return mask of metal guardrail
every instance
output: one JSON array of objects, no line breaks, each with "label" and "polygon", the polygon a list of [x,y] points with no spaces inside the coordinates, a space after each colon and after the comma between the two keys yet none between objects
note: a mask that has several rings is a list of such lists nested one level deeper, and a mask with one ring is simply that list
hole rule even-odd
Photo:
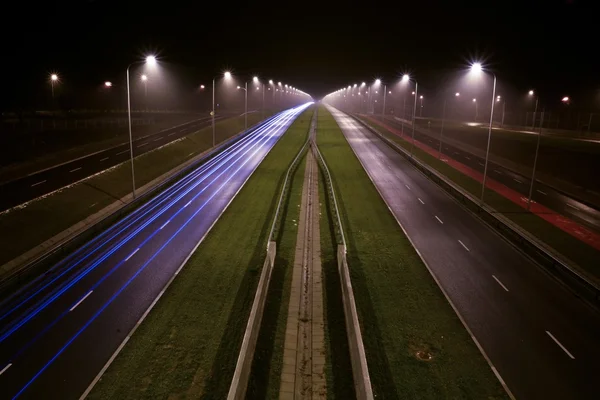
[{"label": "metal guardrail", "polygon": [[314,153],[318,156],[317,159],[322,166],[325,173],[325,178],[328,194],[333,201],[340,238],[338,241],[337,256],[342,295],[349,349],[356,395],[358,400],[373,400],[374,396],[370,379],[366,357],[353,290],[346,257],[346,242],[337,200],[330,172],[328,167],[320,151],[314,137],[311,141],[311,147]]},{"label": "metal guardrail", "polygon": [[12,285],[17,285],[34,274],[55,263],[80,247],[125,216],[144,204],[177,181],[181,179],[215,156],[227,147],[244,137],[246,133],[251,131],[262,124],[267,123],[277,115],[268,118],[237,134],[221,143],[212,149],[208,150],[200,159],[176,172],[144,193],[140,195],[134,200],[127,203],[112,213],[95,222],[85,229],[51,247],[44,253],[28,261],[11,273],[0,277],[0,294]]},{"label": "metal guardrail", "polygon": [[[293,171],[297,169],[298,164],[310,141],[310,132],[309,136],[304,144],[288,168],[285,177],[271,228],[269,234],[267,242],[267,255],[261,273],[251,309],[231,384],[228,393],[227,400],[241,400],[245,399],[253,360],[263,315],[265,305],[276,253],[276,243],[274,239],[279,230],[281,223],[281,209],[286,195],[290,189],[290,177]],[[312,129],[314,121],[310,124]]]},{"label": "metal guardrail", "polygon": [[375,134],[393,149],[406,158],[423,173],[435,182],[471,211],[475,212],[478,217],[493,228],[507,240],[540,265],[567,284],[580,295],[591,301],[593,305],[600,306],[600,286],[569,265],[574,263],[562,255],[557,253],[528,232],[497,212],[495,209],[486,204],[481,204],[480,201],[416,157],[412,157],[407,151],[361,119],[353,116],[355,120]]}]

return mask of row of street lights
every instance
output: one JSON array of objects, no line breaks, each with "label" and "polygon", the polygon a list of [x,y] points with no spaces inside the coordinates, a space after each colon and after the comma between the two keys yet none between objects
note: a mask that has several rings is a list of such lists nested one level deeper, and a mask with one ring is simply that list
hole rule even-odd
[{"label": "row of street lights", "polygon": [[[493,83],[490,115],[486,148],[483,178],[480,200],[480,204],[483,204],[489,163],[489,158],[491,138],[495,104],[503,100],[501,96],[496,94],[497,77],[493,72],[489,71],[493,78]],[[418,96],[418,83],[407,74],[403,74],[400,82],[407,83],[413,81],[415,85],[415,89],[412,93],[414,96],[414,101],[412,117],[412,132],[410,156],[414,158],[414,141],[416,110],[417,99],[421,99],[421,109],[422,107],[423,96]],[[528,200],[528,210],[530,207],[532,194],[540,142],[542,121],[540,121],[540,130],[538,137]],[[478,62],[474,62],[469,69],[469,73],[475,76],[483,74],[486,72],[482,64]],[[346,97],[346,93],[353,88],[349,86],[346,88],[339,89],[325,96],[325,98],[336,96],[341,96]],[[439,155],[441,158],[446,103],[446,99],[444,99],[442,123],[440,138]],[[535,118],[537,113],[539,97],[532,89],[528,93],[529,96],[535,96],[535,105],[532,129],[535,129]],[[385,109],[387,86],[384,84],[383,101],[382,118],[385,118]],[[372,90],[369,90],[365,93],[368,94],[367,107],[370,108],[372,103]],[[475,106],[476,120],[478,116],[478,103],[476,97],[471,100]],[[569,104],[570,98],[567,95],[560,100],[565,104]],[[374,85],[381,85],[381,79],[375,79]],[[504,119],[504,112],[505,102],[503,102],[503,112],[502,123]],[[457,98],[461,95],[457,91],[454,96]],[[366,86],[364,81],[360,88]],[[355,89],[358,84],[354,84]],[[358,95],[361,95],[360,90]]]},{"label": "row of street lights", "polygon": [[[126,69],[127,104],[128,114],[128,125],[132,187],[132,198],[136,198],[135,174],[133,148],[131,108],[130,83],[130,67],[137,64],[144,64],[149,67],[155,67],[157,64],[156,56],[150,55],[141,60],[135,61],[129,64]],[[273,80],[269,80],[269,90],[273,90],[273,100],[275,100],[275,93],[279,92],[281,96],[285,93],[288,94],[304,96],[310,98],[308,94],[290,85],[278,82],[276,87]],[[222,77],[227,80],[233,79],[231,72],[227,71],[220,75],[215,76],[212,81],[212,109],[210,113],[212,118],[212,142],[213,148],[216,144],[215,109],[215,86],[216,80]],[[243,87],[237,85],[237,90],[245,90],[245,129],[248,129],[248,81]],[[52,97],[54,100],[54,88],[55,84],[60,82],[59,77],[57,73],[51,73],[50,78]],[[148,76],[143,73],[140,77],[145,87],[145,95],[147,98],[147,88]],[[107,88],[111,88],[114,84],[110,81],[105,81],[103,85]],[[252,80],[254,84],[260,85],[261,83],[258,77],[254,76]],[[263,82],[262,86],[263,92],[263,118],[264,116],[264,92],[265,86]],[[205,84],[200,85],[201,90],[205,90]],[[260,90],[259,85],[256,90]]]}]

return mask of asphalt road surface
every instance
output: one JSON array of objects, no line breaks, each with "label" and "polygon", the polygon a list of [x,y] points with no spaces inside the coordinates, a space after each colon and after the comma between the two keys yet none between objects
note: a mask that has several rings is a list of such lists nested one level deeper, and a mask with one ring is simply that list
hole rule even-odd
[{"label": "asphalt road surface", "polygon": [[451,198],[440,188],[417,170],[404,158],[352,118],[336,110],[332,110],[347,139],[389,206],[448,295],[516,399],[600,399],[600,386],[598,382],[598,361],[600,357],[600,315],[566,289]]},{"label": "asphalt road surface", "polygon": [[46,273],[0,302],[0,399],[24,398],[31,399],[76,399],[81,395],[190,253],[206,234],[230,201],[295,118],[304,110],[304,105],[279,113],[248,133],[217,156],[63,260]]},{"label": "asphalt road surface", "polygon": [[[0,212],[4,211],[83,179],[128,160],[130,156],[129,143],[125,143],[92,154],[51,167],[0,185]],[[145,153],[211,125],[211,117],[195,120],[161,131],[138,138],[133,140],[134,157]],[[215,120],[223,119],[219,115]]]},{"label": "asphalt road surface", "polygon": [[[553,187],[536,180],[533,187],[532,200],[552,210],[596,231],[600,231],[600,211],[569,196],[563,192],[557,190]],[[499,164],[488,162],[488,176],[523,195],[523,200],[525,204],[529,194],[531,178],[517,173]],[[444,142],[442,150],[442,157],[448,156],[483,174],[485,159],[451,144]],[[417,126],[415,130],[415,139],[438,151],[440,142],[439,137],[419,131]],[[400,122],[386,119],[386,123],[398,129],[402,128]],[[411,134],[413,129],[404,125],[404,132]]]}]

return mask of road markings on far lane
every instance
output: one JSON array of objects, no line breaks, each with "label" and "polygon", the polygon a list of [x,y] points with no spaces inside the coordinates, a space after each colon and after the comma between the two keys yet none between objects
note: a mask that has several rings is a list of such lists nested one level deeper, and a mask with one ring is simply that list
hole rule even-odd
[{"label": "road markings on far lane", "polygon": [[123,261],[128,261],[131,257],[139,251],[139,248],[137,248]]},{"label": "road markings on far lane", "polygon": [[543,195],[547,195],[548,194],[540,190],[536,190],[537,192],[543,194]]},{"label": "road markings on far lane", "polygon": [[579,211],[579,208],[570,204],[571,203],[566,203],[567,206]]},{"label": "road markings on far lane", "polygon": [[166,136],[171,136],[177,133],[178,132],[173,132],[169,134]]},{"label": "road markings on far lane", "polygon": [[551,332],[547,331],[546,332],[555,343],[572,359],[576,359],[575,358],[560,342],[553,336]]},{"label": "road markings on far lane", "polygon": [[90,205],[89,208],[95,207],[94,206],[98,203],[94,203]]},{"label": "road markings on far lane", "polygon": [[7,364],[1,371],[0,369],[0,375],[1,375],[12,366],[12,363]]},{"label": "road markings on far lane", "polygon": [[421,204],[424,204],[422,205],[426,204],[422,201],[424,200],[421,200],[419,197],[418,199],[420,203],[421,201]]},{"label": "road markings on far lane", "polygon": [[107,160],[108,160],[109,157],[106,157],[99,160],[101,162]]},{"label": "road markings on far lane", "polygon": [[77,167],[79,168],[76,168],[72,170],[70,170],[71,173],[82,169],[82,167]]},{"label": "road markings on far lane", "polygon": [[136,147],[139,148],[144,146],[150,143],[147,142],[145,143],[141,144]]},{"label": "road markings on far lane", "polygon": [[436,219],[442,224],[443,224],[443,221],[437,216],[435,216]]},{"label": "road markings on far lane", "polygon": [[484,166],[484,164],[480,162],[479,161],[479,165]]},{"label": "road markings on far lane", "polygon": [[169,225],[170,220],[166,221],[159,229],[160,230],[162,230],[168,223]]},{"label": "road markings on far lane", "polygon": [[497,283],[506,291],[508,292],[509,291],[507,287],[494,275],[492,275],[492,276]]},{"label": "road markings on far lane", "polygon": [[44,181],[41,181],[31,185],[31,187],[32,187],[42,184],[46,182],[46,180],[42,180]]},{"label": "road markings on far lane", "polygon": [[462,245],[463,249],[464,247],[469,253],[470,251],[470,249],[460,240],[457,241]]},{"label": "road markings on far lane", "polygon": [[411,190],[411,188],[407,185],[405,183],[406,188],[409,190]]},{"label": "road markings on far lane", "polygon": [[159,137],[159,138],[152,140],[156,142],[157,141],[159,141],[163,139],[163,137]]},{"label": "road markings on far lane", "polygon": [[494,169],[496,170],[493,171],[499,174],[502,174],[502,172],[498,170]]},{"label": "road markings on far lane", "polygon": [[82,298],[74,305],[69,309],[69,312],[71,312],[77,307],[88,297],[92,294],[93,290],[91,290]]},{"label": "road markings on far lane", "polygon": [[523,183],[523,182],[515,178],[513,178],[514,181],[518,183]]},{"label": "road markings on far lane", "polygon": [[129,150],[125,150],[123,151],[115,154],[118,155],[123,154],[129,152]]}]

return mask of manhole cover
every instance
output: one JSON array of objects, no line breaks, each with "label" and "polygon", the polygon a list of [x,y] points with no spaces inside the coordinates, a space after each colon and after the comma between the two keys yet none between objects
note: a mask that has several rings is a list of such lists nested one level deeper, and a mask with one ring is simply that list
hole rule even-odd
[{"label": "manhole cover", "polygon": [[416,352],[416,356],[419,360],[426,361],[430,361],[432,358],[432,354],[428,352],[424,351],[418,351]]}]

